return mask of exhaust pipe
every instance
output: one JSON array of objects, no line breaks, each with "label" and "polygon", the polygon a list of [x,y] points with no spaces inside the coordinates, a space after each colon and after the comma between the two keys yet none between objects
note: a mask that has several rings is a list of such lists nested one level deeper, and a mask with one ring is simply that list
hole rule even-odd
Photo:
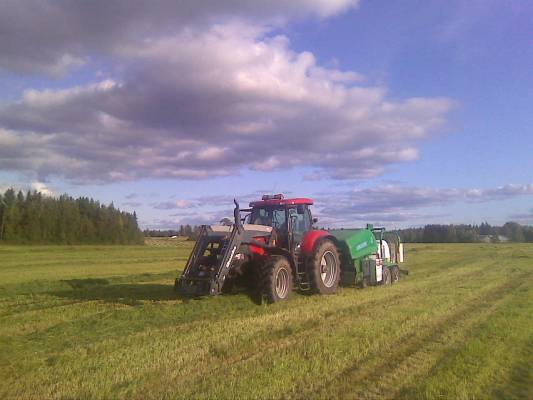
[{"label": "exhaust pipe", "polygon": [[240,216],[240,209],[239,204],[235,198],[234,200],[235,207],[234,210],[234,221],[235,227],[237,227],[239,234],[243,234],[242,233],[244,229]]}]

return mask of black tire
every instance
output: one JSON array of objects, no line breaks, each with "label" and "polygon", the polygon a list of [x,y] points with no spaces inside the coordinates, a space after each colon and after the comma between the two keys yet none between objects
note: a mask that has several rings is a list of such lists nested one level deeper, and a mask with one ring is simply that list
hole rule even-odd
[{"label": "black tire", "polygon": [[320,294],[331,294],[335,293],[338,287],[340,278],[341,270],[340,259],[336,245],[331,240],[322,240],[316,247],[311,258],[310,258],[308,266],[308,271],[313,291]]},{"label": "black tire", "polygon": [[381,285],[390,285],[392,282],[392,277],[391,270],[388,268],[384,266],[383,269],[383,273]]},{"label": "black tire", "polygon": [[287,300],[290,296],[293,289],[293,279],[291,266],[288,260],[282,256],[272,256],[261,268],[259,285],[261,294],[269,303],[274,303],[280,301]]},{"label": "black tire", "polygon": [[397,266],[393,266],[391,269],[391,282],[394,283],[398,282],[400,279],[400,274],[399,267]]},{"label": "black tire", "polygon": [[363,277],[358,283],[358,287],[361,289],[364,289],[368,287],[368,283],[366,279],[366,278]]},{"label": "black tire", "polygon": [[229,278],[224,281],[221,292],[224,294],[232,294],[235,286],[235,278]]}]

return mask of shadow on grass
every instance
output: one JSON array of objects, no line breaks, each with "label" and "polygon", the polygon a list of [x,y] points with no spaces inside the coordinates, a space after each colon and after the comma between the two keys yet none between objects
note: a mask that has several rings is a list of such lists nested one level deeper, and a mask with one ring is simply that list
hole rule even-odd
[{"label": "shadow on grass", "polygon": [[[87,279],[74,279],[61,281],[71,286],[72,290],[64,290],[51,292],[51,294],[58,297],[81,301],[92,301],[97,300],[122,304],[133,305],[140,305],[144,301],[166,301],[181,300],[186,303],[203,299],[209,296],[193,297],[179,294],[174,291],[173,285],[167,284],[143,283],[111,283],[108,279],[89,278]],[[254,304],[261,304],[262,299],[255,291],[240,287],[235,289],[230,293],[224,293],[222,296],[246,295]]]},{"label": "shadow on grass", "polygon": [[108,281],[110,280],[98,278],[89,278],[85,279],[78,279],[62,280],[61,282],[68,284],[71,288],[76,289],[82,289],[84,288],[98,286],[103,285],[107,285],[111,282]]},{"label": "shadow on grass", "polygon": [[173,290],[173,285],[146,283],[147,284],[138,283],[110,284],[108,280],[104,279],[76,279],[63,281],[71,286],[72,290],[55,291],[51,293],[55,296],[65,298],[76,300],[87,301],[99,300],[131,305],[137,305],[142,304],[142,301],[167,301],[176,300],[180,298]]},{"label": "shadow on grass", "polygon": [[220,295],[228,297],[239,295],[243,295],[249,298],[251,302],[257,305],[261,305],[263,302],[263,298],[259,291],[252,288],[239,286],[234,288],[229,292],[225,292]]}]

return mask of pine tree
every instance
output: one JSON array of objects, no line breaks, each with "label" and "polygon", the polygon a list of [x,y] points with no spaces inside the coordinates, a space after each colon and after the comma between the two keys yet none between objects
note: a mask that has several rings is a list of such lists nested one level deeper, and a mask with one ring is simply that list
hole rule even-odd
[{"label": "pine tree", "polygon": [[6,204],[4,200],[4,196],[0,193],[0,242],[2,241],[4,228],[4,213],[6,206]]}]

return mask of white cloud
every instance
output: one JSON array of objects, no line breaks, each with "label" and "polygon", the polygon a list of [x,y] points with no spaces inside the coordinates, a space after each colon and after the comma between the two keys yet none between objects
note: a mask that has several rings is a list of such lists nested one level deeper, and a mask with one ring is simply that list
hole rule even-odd
[{"label": "white cloud", "polygon": [[344,72],[319,66],[310,52],[294,52],[285,36],[267,36],[263,30],[239,22],[216,25],[206,30],[188,28],[175,34],[123,49],[121,61],[129,68],[124,81],[108,80],[85,86],[59,90],[27,90],[19,101],[0,106],[0,145],[0,169],[34,172],[42,179],[50,175],[60,176],[77,181],[112,181],[137,179],[143,177],[165,177],[194,179],[235,174],[243,168],[267,171],[296,167],[314,167],[318,173],[335,178],[369,178],[383,173],[389,165],[417,159],[417,141],[430,137],[442,127],[454,102],[444,98],[411,98],[394,101],[388,99],[385,87],[358,84],[359,75],[351,71]]},{"label": "white cloud", "polygon": [[32,182],[28,185],[24,184],[16,184],[12,185],[0,183],[0,194],[3,194],[6,190],[11,189],[15,190],[16,192],[20,191],[24,192],[31,191],[36,191],[46,196],[56,196],[59,194],[55,190],[49,187],[46,183],[40,182]]},{"label": "white cloud", "polygon": [[31,185],[31,189],[41,193],[44,195],[49,196],[53,196],[57,194],[44,183],[42,182],[32,182]]},{"label": "white cloud", "polygon": [[175,201],[176,208],[188,208],[192,206],[193,206],[192,202],[191,202],[187,200],[179,200]]},{"label": "white cloud", "polygon": [[184,209],[190,208],[196,206],[195,202],[188,200],[178,200],[174,201],[169,201],[165,202],[153,203],[151,204],[154,209],[163,210]]},{"label": "white cloud", "polygon": [[291,20],[308,17],[325,18],[333,16],[357,6],[358,0],[293,0],[289,1],[273,0],[258,1],[240,0],[183,0],[178,2],[171,0],[159,0],[155,2],[136,2],[134,6],[128,0],[90,2],[76,1],[58,3],[52,0],[7,0],[2,3],[0,22],[3,31],[0,37],[0,68],[23,74],[41,73],[56,76],[64,74],[70,69],[90,61],[90,56],[106,56],[118,54],[125,48],[134,47],[148,39],[158,38],[183,28],[205,26],[230,20],[245,20],[254,25],[267,26],[279,26]]}]

